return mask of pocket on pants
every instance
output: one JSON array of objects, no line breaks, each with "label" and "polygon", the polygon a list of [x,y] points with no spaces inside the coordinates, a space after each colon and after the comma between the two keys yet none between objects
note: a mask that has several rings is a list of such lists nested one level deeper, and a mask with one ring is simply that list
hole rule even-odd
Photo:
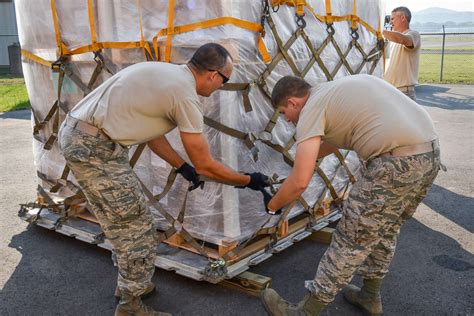
[{"label": "pocket on pants", "polygon": [[67,146],[63,149],[63,154],[67,161],[74,162],[88,162],[90,159],[91,155],[91,151],[89,148],[82,144],[75,144]]},{"label": "pocket on pants", "polygon": [[136,188],[128,186],[123,186],[116,184],[100,191],[103,201],[103,213],[110,221],[116,223],[132,221],[141,215],[142,211],[139,197],[136,192]]}]

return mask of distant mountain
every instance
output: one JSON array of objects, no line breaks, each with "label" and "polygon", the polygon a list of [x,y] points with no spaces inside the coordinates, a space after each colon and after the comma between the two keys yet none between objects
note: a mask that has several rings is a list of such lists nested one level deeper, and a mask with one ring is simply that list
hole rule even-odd
[{"label": "distant mountain", "polygon": [[427,23],[440,23],[453,22],[457,24],[462,23],[474,23],[474,11],[465,11],[461,12],[453,10],[441,8],[433,7],[416,12],[412,12],[412,23],[420,24]]}]

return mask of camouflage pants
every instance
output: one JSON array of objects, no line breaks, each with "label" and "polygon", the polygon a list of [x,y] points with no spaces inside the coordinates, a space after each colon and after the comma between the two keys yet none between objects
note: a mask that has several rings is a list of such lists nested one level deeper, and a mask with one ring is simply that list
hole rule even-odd
[{"label": "camouflage pants", "polygon": [[320,262],[314,280],[306,281],[306,288],[310,291],[323,303],[330,303],[339,291],[349,283],[356,271],[365,279],[384,278],[394,255],[397,239],[402,224],[413,215],[417,207],[426,195],[437,175],[440,166],[439,149],[433,152],[405,157],[398,157],[376,158],[368,162],[363,168],[360,179],[355,183],[344,205],[342,217],[333,235],[331,243]]},{"label": "camouflage pants", "polygon": [[87,135],[68,126],[63,125],[60,131],[59,140],[59,146],[69,166],[86,196],[87,200],[105,235],[110,242],[117,257],[118,273],[118,286],[122,293],[122,300],[143,294],[154,273],[154,263],[156,255],[156,240],[157,234],[148,205],[137,178],[129,164],[128,153],[127,149],[109,140],[105,140]]}]

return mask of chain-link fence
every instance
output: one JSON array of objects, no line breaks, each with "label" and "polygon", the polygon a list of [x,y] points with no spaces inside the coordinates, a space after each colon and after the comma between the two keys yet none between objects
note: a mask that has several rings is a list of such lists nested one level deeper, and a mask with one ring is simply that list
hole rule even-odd
[{"label": "chain-link fence", "polygon": [[444,33],[421,33],[421,50],[419,83],[428,82],[459,83],[474,84],[474,32],[454,33]]}]

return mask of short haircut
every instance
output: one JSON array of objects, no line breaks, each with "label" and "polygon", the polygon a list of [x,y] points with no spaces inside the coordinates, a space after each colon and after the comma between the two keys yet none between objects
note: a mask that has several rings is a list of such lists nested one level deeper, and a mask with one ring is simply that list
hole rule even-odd
[{"label": "short haircut", "polygon": [[401,7],[397,7],[391,11],[393,12],[391,13],[396,12],[402,12],[403,14],[406,18],[409,24],[411,20],[411,14],[410,10],[406,7],[400,6]]},{"label": "short haircut", "polygon": [[232,61],[232,58],[228,51],[222,46],[218,44],[214,43],[208,43],[199,47],[194,54],[191,59],[189,63],[193,65],[196,68],[201,71],[210,70],[219,70],[223,68],[227,64],[227,60],[229,57]]},{"label": "short haircut", "polygon": [[287,100],[292,97],[302,97],[308,94],[309,90],[311,89],[311,85],[304,80],[298,77],[292,76],[285,76],[278,81],[273,89],[271,98],[272,106],[276,109],[284,101],[286,105]]}]

